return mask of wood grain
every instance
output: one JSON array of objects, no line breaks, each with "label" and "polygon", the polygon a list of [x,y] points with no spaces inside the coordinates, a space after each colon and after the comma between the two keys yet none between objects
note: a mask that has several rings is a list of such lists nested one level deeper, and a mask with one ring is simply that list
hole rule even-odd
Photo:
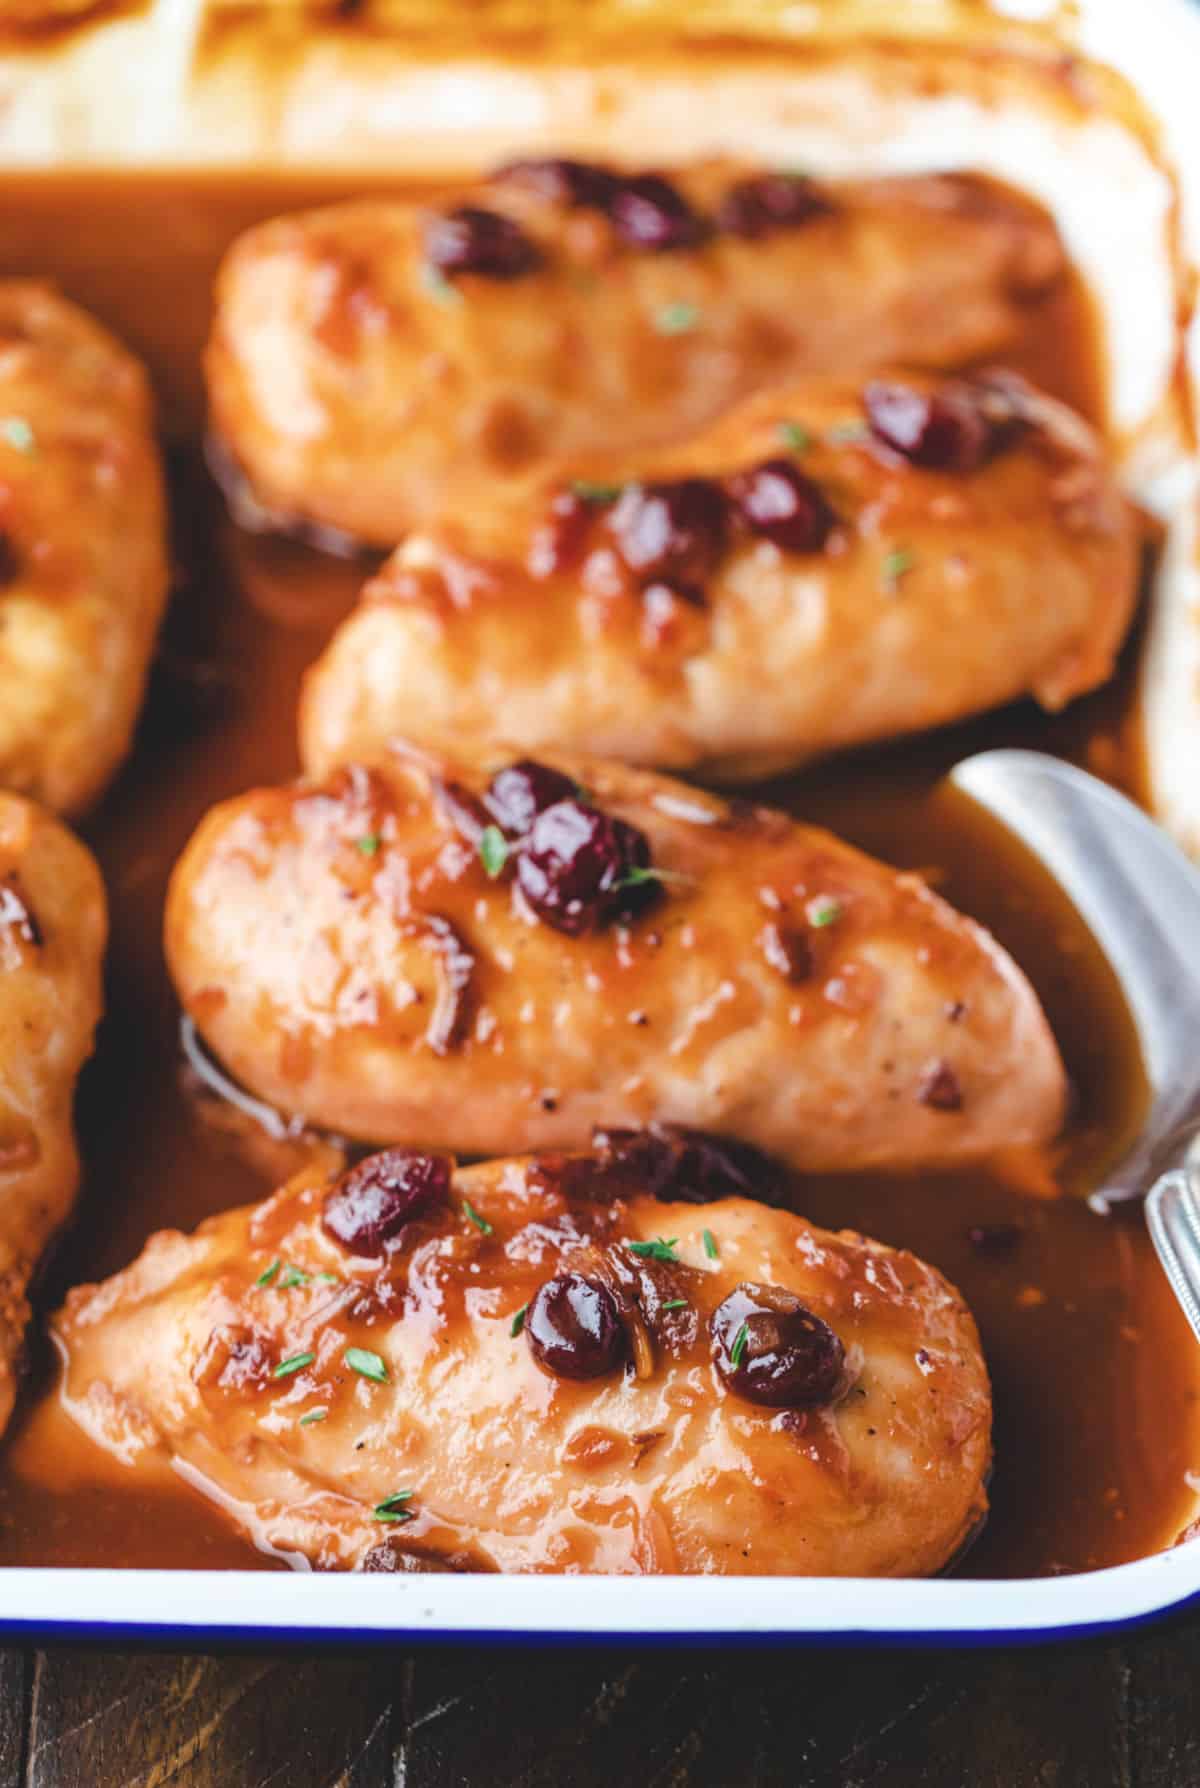
[{"label": "wood grain", "polygon": [[1200,1619],[1191,1618],[1122,1641],[1013,1652],[692,1651],[644,1652],[447,1650],[439,1653],[205,1658],[70,1651],[0,1654],[0,1788],[426,1788],[882,1788],[1187,1788],[1200,1781]]}]

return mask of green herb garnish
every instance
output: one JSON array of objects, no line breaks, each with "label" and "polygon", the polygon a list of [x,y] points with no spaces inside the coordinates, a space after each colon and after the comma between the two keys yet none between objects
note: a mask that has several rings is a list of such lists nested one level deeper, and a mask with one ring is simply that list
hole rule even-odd
[{"label": "green herb garnish", "polygon": [[582,480],[574,480],[570,487],[572,493],[583,502],[597,506],[606,506],[616,501],[622,494],[622,486]]},{"label": "green herb garnish", "polygon": [[837,922],[843,916],[843,904],[835,897],[827,894],[815,897],[808,902],[806,908],[806,915],[810,924],[816,928],[824,928]]},{"label": "green herb garnish", "polygon": [[356,841],[356,846],[360,853],[367,857],[373,857],[378,851],[382,840],[378,834],[370,833],[359,837]]},{"label": "green herb garnish", "polygon": [[296,1266],[288,1265],[278,1283],[277,1289],[281,1290],[307,1286],[310,1282],[310,1276]]},{"label": "green herb garnish", "polygon": [[32,427],[24,418],[9,417],[0,422],[0,434],[11,447],[24,454],[33,454],[36,450],[36,441]]},{"label": "green herb garnish", "polygon": [[672,871],[653,866],[632,865],[625,871],[616,885],[618,890],[622,890],[656,882],[663,885],[694,886],[694,878],[686,873]]},{"label": "green herb garnish", "polygon": [[702,1240],[706,1256],[713,1261],[719,1258],[717,1243],[710,1229],[706,1228],[702,1231]]},{"label": "green herb garnish", "polygon": [[322,1271],[313,1276],[318,1283],[331,1284],[337,1284],[341,1282],[339,1276],[332,1272],[326,1271]]},{"label": "green herb garnish", "polygon": [[356,1373],[376,1383],[388,1383],[389,1379],[387,1367],[383,1359],[375,1352],[355,1347],[346,1349],[344,1356],[345,1364]]},{"label": "green herb garnish", "polygon": [[748,1321],[743,1321],[735,1337],[730,1353],[730,1362],[735,1369],[740,1366],[749,1338]]},{"label": "green herb garnish", "polygon": [[688,1307],[688,1300],[684,1298],[677,1298],[664,1303],[661,1307],[664,1312]]},{"label": "green herb garnish", "polygon": [[463,1204],[463,1210],[468,1219],[483,1235],[487,1236],[493,1234],[493,1225],[476,1211],[469,1201],[464,1199]]},{"label": "green herb garnish", "polygon": [[488,825],[483,829],[478,842],[478,854],[489,879],[495,879],[502,873],[510,853],[510,847],[501,829],[495,825]]},{"label": "green herb garnish", "polygon": [[308,1412],[299,1419],[298,1426],[306,1426],[321,1422],[327,1418],[328,1412],[327,1408],[317,1408]]},{"label": "green herb garnish", "polygon": [[386,1498],[375,1506],[371,1516],[375,1521],[397,1523],[412,1519],[412,1511],[403,1506],[413,1498],[414,1491],[402,1490]]},{"label": "green herb garnish", "polygon": [[782,444],[799,453],[806,452],[811,443],[811,436],[801,425],[788,421],[779,423],[777,433]]},{"label": "green herb garnish", "polygon": [[312,1363],[316,1355],[311,1351],[307,1351],[288,1358],[277,1364],[273,1370],[272,1376],[276,1379],[282,1379],[290,1376]]},{"label": "green herb garnish", "polygon": [[678,1263],[678,1258],[675,1249],[678,1238],[665,1239],[660,1237],[652,1241],[638,1241],[627,1243],[629,1251],[640,1258],[648,1258],[663,1262]]},{"label": "green herb garnish", "polygon": [[528,1301],[518,1309],[512,1319],[510,1327],[510,1335],[515,1338],[520,1335],[524,1328],[526,1316],[529,1306]]},{"label": "green herb garnish", "polygon": [[697,306],[691,303],[682,301],[666,305],[657,312],[654,319],[654,326],[658,333],[665,335],[676,335],[690,332],[700,320],[700,312]]},{"label": "green herb garnish", "polygon": [[894,589],[902,577],[913,568],[916,562],[914,553],[909,548],[899,547],[887,553],[883,565],[883,577],[888,586]]},{"label": "green herb garnish", "polygon": [[268,1286],[278,1272],[282,1264],[280,1258],[276,1257],[258,1277],[254,1283],[256,1289]]}]

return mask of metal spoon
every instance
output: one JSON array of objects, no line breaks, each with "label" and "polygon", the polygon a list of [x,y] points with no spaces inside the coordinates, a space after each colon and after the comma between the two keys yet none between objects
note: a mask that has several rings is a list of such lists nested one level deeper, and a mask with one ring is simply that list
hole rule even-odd
[{"label": "metal spoon", "polygon": [[1146,1218],[1154,1245],[1193,1330],[1200,1340],[1200,1203],[1190,1166],[1200,1133],[1200,872],[1142,810],[1094,777],[1059,760],[1028,750],[995,750],[971,757],[953,769],[951,782],[994,815],[1045,864],[1085,920],[1121,982],[1139,1037],[1153,1104],[1140,1137],[1088,1200],[1092,1208],[1104,1213],[1116,1202],[1145,1195]]}]

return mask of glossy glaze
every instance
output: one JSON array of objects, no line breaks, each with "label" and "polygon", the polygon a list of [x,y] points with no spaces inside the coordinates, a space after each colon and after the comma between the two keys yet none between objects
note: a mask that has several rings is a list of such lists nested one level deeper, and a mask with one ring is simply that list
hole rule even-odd
[{"label": "glossy glaze", "polygon": [[[391,556],[306,682],[300,718],[301,756],[311,772],[378,757],[397,733],[445,751],[503,741],[534,753],[555,747],[731,779],[946,722],[1029,693],[1053,709],[1106,680],[1132,615],[1140,563],[1137,521],[1116,487],[1099,441],[1073,413],[1000,374],[962,399],[982,418],[990,406],[1009,426],[971,468],[930,468],[907,461],[866,430],[862,381],[812,380],[772,388],[688,442],[652,456],[617,458],[605,483],[591,467],[509,510],[459,511],[434,536],[414,535]],[[737,497],[756,466],[808,480],[829,525],[792,532],[746,521]],[[631,566],[621,517],[653,491],[709,492],[708,509],[649,517]],[[968,388],[909,374],[903,387],[916,398]],[[778,510],[780,492],[767,490],[761,502]]]}]

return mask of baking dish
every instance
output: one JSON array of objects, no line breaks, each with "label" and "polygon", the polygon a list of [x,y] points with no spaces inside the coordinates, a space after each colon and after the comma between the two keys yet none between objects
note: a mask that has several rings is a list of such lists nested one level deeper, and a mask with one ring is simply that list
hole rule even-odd
[{"label": "baking dish", "polygon": [[[183,7],[163,6],[113,22],[150,56],[173,57],[174,81],[158,81],[143,62],[137,79],[156,94],[126,137],[109,91],[95,91],[101,32],[83,41],[66,71],[49,61],[21,91],[27,122],[5,149],[11,165],[60,166],[65,114],[71,117],[67,148],[131,168],[249,159],[299,171],[325,165],[336,149],[349,173],[368,165],[412,173],[416,140],[425,175],[540,148],[598,154],[619,138],[624,154],[661,159],[664,140],[679,159],[729,149],[835,176],[964,167],[1007,179],[1050,207],[1101,308],[1113,428],[1128,489],[1169,527],[1144,667],[1152,791],[1163,813],[1187,836],[1192,705],[1195,466],[1179,336],[1198,217],[1185,170],[1198,154],[1184,71],[1200,26],[1183,0],[1161,0],[1140,23],[1135,44],[1117,6],[1085,5],[1076,23],[960,7],[913,6],[883,26],[869,8],[841,11],[835,36],[820,13],[787,44],[720,46],[720,15],[710,16],[715,41],[694,40],[653,90],[620,80],[621,53],[609,21],[585,55],[562,44],[561,62],[532,76],[499,63],[414,52],[403,32],[372,40],[369,60],[317,11],[305,24],[270,116],[233,97],[259,52],[238,43],[238,18],[223,27]],[[1132,1623],[1186,1600],[1200,1588],[1195,1545],[1079,1576],[1002,1582],[578,1581],[422,1577],[373,1588],[361,1579],[12,1568],[0,1583],[0,1621],[12,1632],[167,1637],[204,1643],[223,1637],[386,1639],[421,1637],[769,1638],[1016,1641]],[[297,32],[297,18],[281,8],[266,42]],[[350,93],[357,126],[344,128]]]}]

